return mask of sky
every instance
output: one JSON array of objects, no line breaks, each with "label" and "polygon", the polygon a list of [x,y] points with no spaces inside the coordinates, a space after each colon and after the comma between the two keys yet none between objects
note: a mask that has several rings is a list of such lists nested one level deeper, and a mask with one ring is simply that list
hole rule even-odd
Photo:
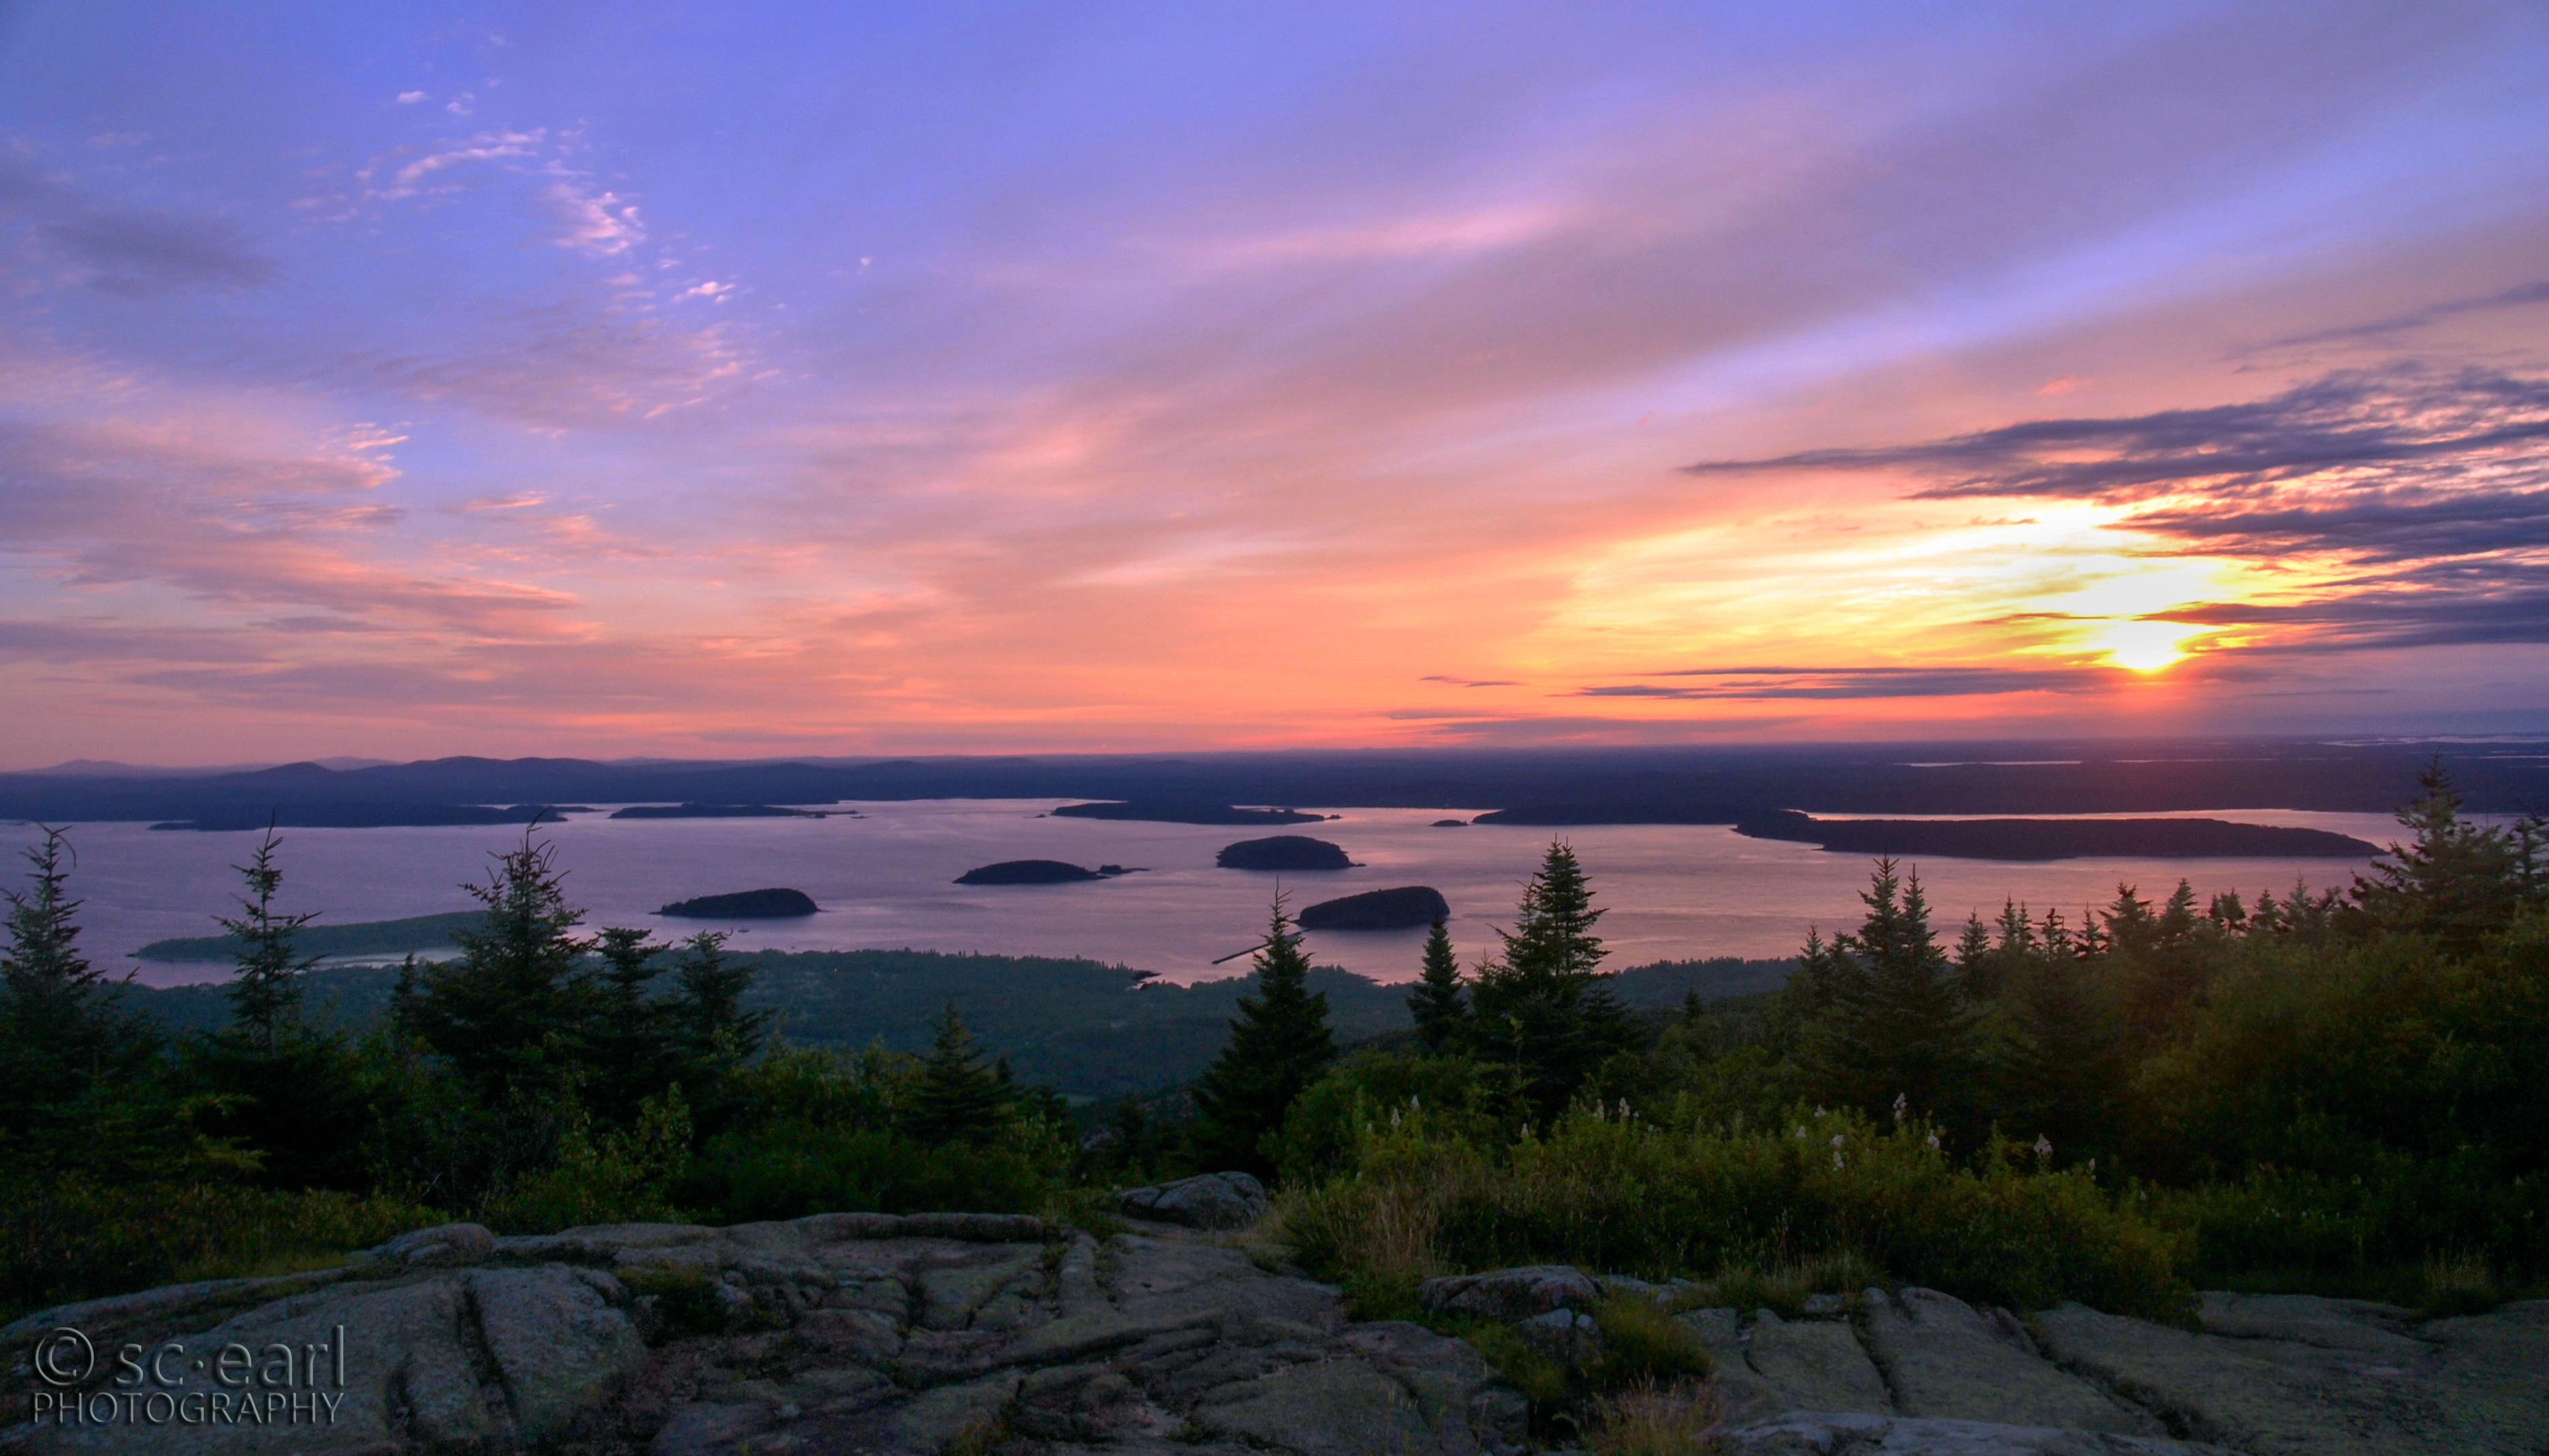
[{"label": "sky", "polygon": [[0,769],[84,758],[171,764],[459,754],[710,757],[1448,745],[1695,744],[2084,734],[2549,733],[2549,11],[2535,3],[1536,5],[157,5],[0,3]]}]

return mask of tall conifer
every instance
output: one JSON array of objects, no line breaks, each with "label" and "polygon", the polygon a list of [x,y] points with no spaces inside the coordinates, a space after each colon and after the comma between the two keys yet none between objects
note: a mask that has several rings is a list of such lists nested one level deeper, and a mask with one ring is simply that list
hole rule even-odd
[{"label": "tall conifer", "polygon": [[486,882],[463,886],[486,907],[486,929],[454,934],[462,955],[449,964],[420,967],[394,1008],[399,1026],[448,1061],[482,1096],[497,1097],[513,1082],[555,1078],[574,1059],[572,1046],[557,1046],[584,1029],[588,986],[578,975],[578,959],[588,947],[572,933],[583,913],[567,904],[552,843],[533,841],[527,828],[519,848],[500,856]]},{"label": "tall conifer", "polygon": [[1460,970],[1444,920],[1434,921],[1424,948],[1421,972],[1407,1001],[1420,1043],[1430,1051],[1441,1052],[1453,1045],[1463,1032],[1468,1011],[1461,980]]},{"label": "tall conifer", "polygon": [[235,865],[244,878],[248,892],[239,897],[240,917],[215,917],[239,948],[235,954],[236,975],[225,990],[232,1004],[235,1024],[256,1051],[272,1055],[285,1029],[296,1021],[302,997],[301,976],[318,963],[318,956],[297,957],[294,939],[316,914],[280,915],[272,905],[282,877],[273,857],[280,842],[271,824],[246,865]]},{"label": "tall conifer", "polygon": [[914,1091],[908,1123],[912,1135],[924,1143],[935,1145],[958,1140],[979,1142],[989,1139],[1001,1126],[1007,1101],[1000,1078],[984,1066],[982,1054],[952,1002],[947,1003],[937,1024],[932,1052],[925,1059]]},{"label": "tall conifer", "polygon": [[1868,911],[1858,932],[1835,937],[1830,954],[1838,961],[1837,992],[1810,1039],[1808,1051],[1824,1087],[1874,1116],[1884,1113],[1902,1095],[1915,1112],[1950,1121],[1971,1102],[1977,1059],[1973,1019],[1954,968],[1937,945],[1918,876],[1901,877],[1892,859],[1881,859],[1862,899]]},{"label": "tall conifer", "polygon": [[1307,990],[1308,961],[1279,895],[1272,908],[1267,940],[1255,957],[1256,994],[1241,996],[1225,1049],[1197,1081],[1193,1092],[1201,1117],[1195,1136],[1195,1153],[1212,1168],[1270,1174],[1274,1163],[1261,1144],[1278,1127],[1291,1102],[1335,1056],[1326,995]]},{"label": "tall conifer", "polygon": [[1596,969],[1607,953],[1591,930],[1604,912],[1593,904],[1589,882],[1569,845],[1556,840],[1525,889],[1512,932],[1502,932],[1502,955],[1479,969],[1471,994],[1470,1044],[1478,1056],[1507,1066],[1536,1112],[1545,1117],[1562,1110],[1605,1058],[1635,1043],[1634,1028]]}]

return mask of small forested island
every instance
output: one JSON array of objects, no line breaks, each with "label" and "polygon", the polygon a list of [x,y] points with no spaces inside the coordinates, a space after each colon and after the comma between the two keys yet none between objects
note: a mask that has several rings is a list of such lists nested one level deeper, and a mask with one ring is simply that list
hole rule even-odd
[{"label": "small forested island", "polygon": [[698,897],[663,905],[655,914],[669,917],[703,919],[771,919],[809,916],[818,912],[817,904],[802,891],[791,888],[770,887],[740,892]]},{"label": "small forested island", "polygon": [[1302,910],[1296,920],[1301,929],[1315,931],[1384,931],[1423,928],[1449,919],[1450,909],[1447,899],[1435,888],[1421,885],[1379,889],[1312,904]]},{"label": "small forested island", "polygon": [[2081,857],[2183,858],[2324,858],[2369,859],[2380,853],[2378,847],[2353,837],[2320,830],[2257,825],[2200,818],[1894,820],[1822,820],[1792,810],[1749,816],[1735,826],[1738,833],[1753,838],[1812,843],[1829,852],[1870,855],[1927,856],[2035,862]]},{"label": "small forested island", "polygon": [[1468,821],[1456,818],[1446,818],[1431,822],[1431,827],[1467,827]]},{"label": "small forested island", "polygon": [[1031,859],[995,863],[970,869],[953,882],[964,885],[1024,885],[1070,883],[1107,878],[1125,872],[1120,865],[1093,870],[1075,864],[1051,860]]},{"label": "small forested island", "polygon": [[632,805],[614,812],[610,817],[615,820],[768,818],[825,818],[827,812],[760,804],[683,803],[676,805]]},{"label": "small forested island", "polygon": [[1316,822],[1332,817],[1288,808],[1240,808],[1216,802],[1140,799],[1128,801],[1103,801],[1067,804],[1050,811],[1054,817],[1210,825],[1275,825]]},{"label": "small forested island", "polygon": [[1331,843],[1303,836],[1274,836],[1233,843],[1217,853],[1216,864],[1219,867],[1253,870],[1301,871],[1341,870],[1355,866],[1343,849]]}]

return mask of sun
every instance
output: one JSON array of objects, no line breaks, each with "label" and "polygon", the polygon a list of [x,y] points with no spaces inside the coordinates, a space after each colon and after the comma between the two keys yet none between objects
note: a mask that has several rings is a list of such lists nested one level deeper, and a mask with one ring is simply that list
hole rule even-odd
[{"label": "sun", "polygon": [[2152,673],[2164,669],[2187,656],[2180,645],[2192,632],[2182,624],[2145,620],[2115,621],[2097,636],[2097,645],[2113,665],[2139,673]]}]

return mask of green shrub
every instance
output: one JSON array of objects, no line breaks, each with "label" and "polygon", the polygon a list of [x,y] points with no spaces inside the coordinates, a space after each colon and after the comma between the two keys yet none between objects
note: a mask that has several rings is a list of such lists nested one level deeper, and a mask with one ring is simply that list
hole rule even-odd
[{"label": "green shrub", "polygon": [[641,1222],[680,1222],[683,1216],[669,1199],[669,1187],[688,1161],[691,1133],[689,1114],[677,1086],[663,1099],[645,1101],[633,1134],[595,1128],[577,1108],[560,1137],[556,1159],[491,1200],[483,1211],[486,1222],[500,1232],[547,1232],[584,1225]]},{"label": "green shrub", "polygon": [[1672,1312],[1652,1298],[1634,1297],[1607,1299],[1593,1313],[1602,1335],[1602,1357],[1592,1379],[1597,1386],[1611,1390],[1642,1384],[1650,1387],[1708,1376],[1713,1371],[1708,1354],[1695,1332],[1672,1318]]},{"label": "green shrub", "polygon": [[2192,1310],[2192,1290],[2180,1273],[2184,1239],[2111,1200],[2083,1173],[2022,1171],[1995,1157],[1981,1173],[1956,1166],[1926,1143],[1920,1125],[1881,1134],[1845,1113],[1797,1118],[1783,1133],[1662,1129],[1633,1118],[1572,1114],[1543,1138],[1526,1138],[1497,1157],[1418,1124],[1366,1138],[1354,1176],[1286,1196],[1286,1230],[1303,1265],[1356,1288],[1376,1290],[1436,1273],[1551,1261],[1657,1279],[1853,1251],[1904,1281],[1935,1286],[1971,1300],[2037,1309],[2071,1298],[2121,1313],[2181,1320]]},{"label": "green shrub", "polygon": [[905,1212],[937,1210],[1036,1213],[1055,1196],[1061,1157],[1050,1136],[986,1146],[958,1142],[930,1148],[896,1131],[788,1123],[711,1139],[674,1189],[677,1201],[711,1223],[790,1219],[824,1212]]},{"label": "green shrub", "polygon": [[1599,1456],[1703,1456],[1717,1450],[1721,1406],[1714,1388],[1691,1383],[1660,1384],[1652,1381],[1639,1383],[1613,1395],[1597,1398],[1592,1404],[1593,1424],[1585,1439],[1588,1448]]},{"label": "green shrub", "polygon": [[402,1231],[445,1221],[443,1214],[399,1200],[327,1191],[277,1191],[214,1184],[104,1186],[73,1175],[45,1180],[9,1180],[0,1195],[0,1321],[50,1305],[137,1291],[164,1283],[275,1273],[330,1264],[351,1251],[380,1243]]}]

